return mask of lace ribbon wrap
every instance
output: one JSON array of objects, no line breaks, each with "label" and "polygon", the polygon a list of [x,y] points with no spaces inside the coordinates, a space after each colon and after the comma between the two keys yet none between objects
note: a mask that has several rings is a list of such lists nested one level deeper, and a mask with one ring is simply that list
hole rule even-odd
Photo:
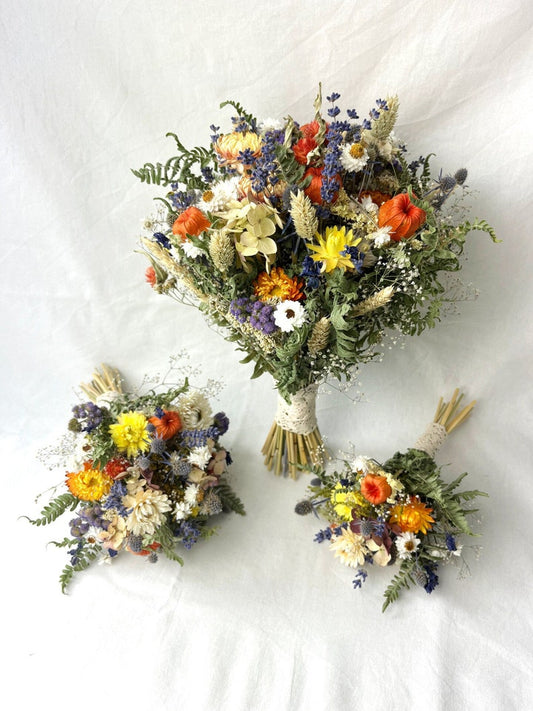
[{"label": "lace ribbon wrap", "polygon": [[446,428],[442,425],[433,421],[427,427],[423,434],[419,437],[413,448],[426,452],[429,456],[433,458],[444,442],[447,436]]},{"label": "lace ribbon wrap", "polygon": [[278,425],[285,430],[301,435],[306,435],[312,432],[317,428],[316,409],[316,398],[318,389],[318,385],[310,385],[291,396],[291,402],[289,403],[282,397],[278,395],[277,409],[275,420]]}]

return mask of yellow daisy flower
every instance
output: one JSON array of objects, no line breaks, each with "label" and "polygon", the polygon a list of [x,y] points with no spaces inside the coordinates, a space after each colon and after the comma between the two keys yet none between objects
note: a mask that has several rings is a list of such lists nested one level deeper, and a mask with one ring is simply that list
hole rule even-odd
[{"label": "yellow daisy flower", "polygon": [[147,425],[148,423],[146,418],[142,413],[131,411],[120,415],[116,424],[110,425],[109,431],[113,440],[119,451],[126,452],[127,457],[134,457],[140,452],[144,452],[148,450],[150,446]]},{"label": "yellow daisy flower", "polygon": [[350,257],[340,254],[348,247],[355,247],[361,242],[361,238],[355,237],[352,230],[348,230],[343,226],[342,228],[336,227],[327,227],[325,237],[317,233],[314,235],[319,245],[307,244],[308,248],[316,253],[311,255],[313,260],[322,262],[322,266],[321,271],[327,273],[332,271],[336,268],[347,269],[353,269],[353,264]]}]

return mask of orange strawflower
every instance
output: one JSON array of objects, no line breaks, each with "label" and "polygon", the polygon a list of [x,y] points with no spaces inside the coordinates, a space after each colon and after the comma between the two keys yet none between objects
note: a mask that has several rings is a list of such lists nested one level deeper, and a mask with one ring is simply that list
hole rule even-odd
[{"label": "orange strawflower", "polygon": [[269,274],[265,272],[260,273],[253,285],[255,294],[261,301],[265,301],[271,298],[278,298],[282,301],[289,300],[296,301],[301,300],[304,296],[301,290],[304,284],[303,280],[296,277],[289,277],[281,267],[273,267]]},{"label": "orange strawflower", "polygon": [[85,501],[97,501],[103,498],[110,490],[114,480],[107,474],[99,469],[93,467],[92,461],[84,462],[83,469],[77,472],[67,472],[67,476],[66,483],[71,493],[79,499]]},{"label": "orange strawflower", "polygon": [[390,226],[392,230],[389,237],[394,241],[399,241],[402,239],[406,239],[414,234],[426,221],[426,212],[412,204],[407,193],[403,193],[395,196],[381,205],[378,215],[378,227]]},{"label": "orange strawflower", "polygon": [[154,416],[149,419],[150,423],[155,426],[157,434],[165,440],[171,439],[182,427],[181,419],[177,411],[169,411],[163,410],[163,415],[159,417]]},{"label": "orange strawflower", "polygon": [[182,241],[186,240],[188,235],[193,236],[198,236],[212,224],[207,217],[197,208],[195,206],[191,206],[184,211],[175,221],[172,228],[173,233],[180,236]]},{"label": "orange strawflower", "polygon": [[407,503],[400,503],[395,505],[391,510],[391,514],[389,519],[389,523],[398,525],[402,532],[409,532],[416,533],[421,532],[426,535],[435,519],[430,515],[433,511],[432,509],[427,507],[416,497],[411,497]]},{"label": "orange strawflower", "polygon": [[367,474],[361,481],[361,493],[367,501],[374,505],[377,505],[383,503],[391,496],[392,489],[387,481],[386,477],[379,475]]}]

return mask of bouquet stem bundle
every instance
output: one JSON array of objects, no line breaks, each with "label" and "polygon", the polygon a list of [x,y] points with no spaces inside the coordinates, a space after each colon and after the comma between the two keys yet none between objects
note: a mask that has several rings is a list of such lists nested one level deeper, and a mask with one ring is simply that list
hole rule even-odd
[{"label": "bouquet stem bundle", "polygon": [[102,364],[99,371],[97,368],[93,374],[93,380],[89,383],[81,383],[80,388],[92,402],[96,401],[100,396],[110,392],[123,394],[122,385],[122,380],[119,371],[104,364]]},{"label": "bouquet stem bundle", "polygon": [[266,468],[273,471],[277,476],[289,474],[292,479],[296,479],[299,469],[309,467],[319,466],[323,464],[327,454],[316,420],[316,397],[318,386],[311,385],[292,396],[290,404],[279,395],[277,413],[262,449]]},{"label": "bouquet stem bundle", "polygon": [[440,398],[433,420],[416,442],[414,448],[426,452],[429,456],[434,457],[437,451],[439,450],[447,436],[451,432],[469,417],[477,401],[473,401],[463,408],[459,409],[464,395],[456,388],[449,402],[444,401],[443,397]]}]

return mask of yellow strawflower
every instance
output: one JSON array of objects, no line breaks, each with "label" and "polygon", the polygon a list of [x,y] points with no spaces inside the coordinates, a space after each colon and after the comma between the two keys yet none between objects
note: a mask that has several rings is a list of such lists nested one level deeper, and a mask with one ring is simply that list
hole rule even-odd
[{"label": "yellow strawflower", "polygon": [[327,273],[332,271],[336,268],[347,269],[353,269],[353,264],[350,256],[340,254],[348,247],[355,247],[361,242],[361,238],[355,237],[352,230],[348,230],[343,226],[342,228],[336,227],[327,227],[325,237],[318,233],[314,236],[319,245],[307,244],[308,248],[316,253],[311,255],[313,260],[322,262],[322,267],[321,271]]},{"label": "yellow strawflower", "polygon": [[148,450],[150,446],[147,425],[148,423],[146,418],[142,413],[131,411],[119,416],[117,423],[110,426],[109,430],[112,438],[119,451],[126,452],[127,457],[134,457],[140,452],[144,452]]},{"label": "yellow strawflower", "polygon": [[330,499],[336,513],[341,520],[349,522],[352,520],[352,509],[356,508],[362,511],[369,509],[368,503],[364,498],[360,492],[354,490],[349,492],[343,491],[344,487],[338,482],[331,494]]}]

